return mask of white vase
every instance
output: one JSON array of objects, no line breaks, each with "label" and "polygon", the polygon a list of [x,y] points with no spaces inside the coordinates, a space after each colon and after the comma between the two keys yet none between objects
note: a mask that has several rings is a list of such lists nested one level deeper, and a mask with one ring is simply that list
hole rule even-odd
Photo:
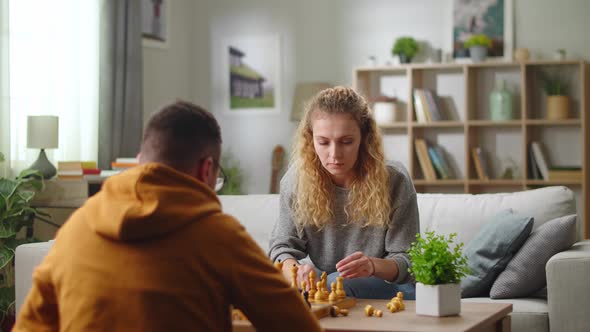
[{"label": "white vase", "polygon": [[396,104],[393,102],[376,102],[373,107],[374,118],[377,124],[384,124],[391,123],[398,120],[396,109]]},{"label": "white vase", "polygon": [[461,291],[460,284],[427,285],[420,283],[416,283],[416,314],[420,315],[435,316],[447,316],[458,315],[461,311]]}]

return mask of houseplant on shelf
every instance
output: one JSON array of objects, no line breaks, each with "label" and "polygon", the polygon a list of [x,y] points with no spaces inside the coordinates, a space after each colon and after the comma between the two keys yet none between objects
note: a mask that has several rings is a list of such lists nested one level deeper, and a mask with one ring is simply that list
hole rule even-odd
[{"label": "houseplant on shelf", "polygon": [[3,328],[8,327],[14,318],[15,285],[14,274],[14,264],[15,250],[17,246],[26,243],[37,242],[29,232],[26,234],[18,234],[24,228],[31,228],[35,217],[40,216],[46,216],[48,215],[32,207],[30,203],[36,192],[43,189],[43,182],[41,174],[37,171],[31,170],[24,170],[14,180],[0,177],[0,317],[0,324]]},{"label": "houseplant on shelf", "polygon": [[566,87],[560,78],[545,76],[542,77],[544,88],[546,95],[546,117],[550,120],[558,120],[567,119],[569,115],[570,102],[569,97],[565,94]]},{"label": "houseplant on shelf", "polygon": [[463,243],[456,244],[453,249],[451,247],[457,234],[453,233],[447,237],[435,234],[433,230],[422,235],[418,234],[415,242],[413,242],[408,252],[413,266],[408,270],[416,278],[416,314],[432,316],[447,316],[459,314],[461,310],[460,302],[461,296],[461,289],[460,284],[461,280],[468,272],[466,257],[462,253]]},{"label": "houseplant on shelf", "polygon": [[475,34],[470,37],[465,41],[464,46],[469,49],[470,53],[470,57],[473,62],[480,62],[484,61],[487,56],[487,52],[488,48],[492,47],[492,42],[490,38],[483,34]]},{"label": "houseplant on shelf", "polygon": [[401,37],[396,40],[392,49],[392,54],[399,56],[400,63],[410,63],[412,58],[418,53],[419,49],[418,44],[414,38],[410,37]]}]

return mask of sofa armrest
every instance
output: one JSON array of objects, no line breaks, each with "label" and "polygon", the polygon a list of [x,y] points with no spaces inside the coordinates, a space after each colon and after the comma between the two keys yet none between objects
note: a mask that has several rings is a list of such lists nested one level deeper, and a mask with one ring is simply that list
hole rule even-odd
[{"label": "sofa armrest", "polygon": [[590,331],[590,283],[588,279],[590,275],[590,241],[583,241],[575,244],[569,249],[553,256],[548,262],[546,266],[548,301],[550,331]]}]

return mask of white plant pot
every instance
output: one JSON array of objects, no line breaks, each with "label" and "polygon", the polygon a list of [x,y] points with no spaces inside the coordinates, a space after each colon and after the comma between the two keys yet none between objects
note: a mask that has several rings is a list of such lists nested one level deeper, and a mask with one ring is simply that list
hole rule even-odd
[{"label": "white plant pot", "polygon": [[420,315],[435,316],[447,316],[458,315],[461,311],[461,291],[460,284],[427,285],[420,283],[416,283],[416,314]]}]

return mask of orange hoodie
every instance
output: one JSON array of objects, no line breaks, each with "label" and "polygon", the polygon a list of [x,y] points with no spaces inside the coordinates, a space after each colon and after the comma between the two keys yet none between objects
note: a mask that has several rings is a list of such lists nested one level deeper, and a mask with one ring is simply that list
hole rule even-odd
[{"label": "orange hoodie", "polygon": [[231,330],[229,306],[233,304],[244,311],[258,331],[320,331],[318,323],[299,295],[286,281],[241,225],[233,218],[222,213],[220,203],[215,193],[203,183],[163,165],[152,163],[137,167],[107,180],[101,190],[72,215],[59,231],[52,249],[33,274],[33,286],[22,308],[13,331],[227,331]]}]

